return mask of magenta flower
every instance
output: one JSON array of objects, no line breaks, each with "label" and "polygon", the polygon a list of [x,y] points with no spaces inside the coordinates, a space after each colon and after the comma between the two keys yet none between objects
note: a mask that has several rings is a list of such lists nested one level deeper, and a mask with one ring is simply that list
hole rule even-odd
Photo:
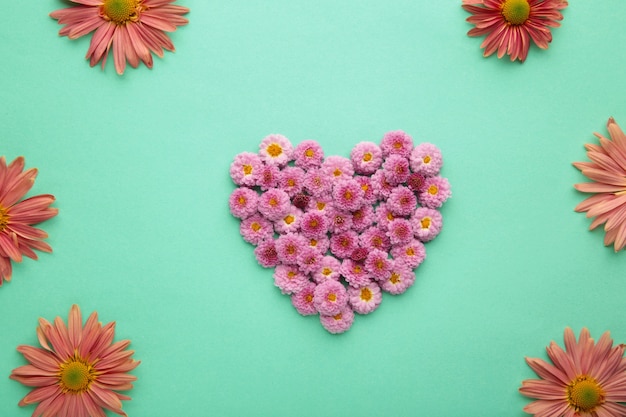
[{"label": "magenta flower", "polygon": [[410,190],[416,193],[419,193],[423,189],[425,181],[425,176],[419,173],[412,173],[407,180],[407,185]]},{"label": "magenta flower", "polygon": [[281,290],[282,294],[292,294],[301,291],[310,282],[305,274],[299,270],[299,268],[295,265],[288,265],[280,264],[276,266],[274,274],[274,284]]},{"label": "magenta flower", "polygon": [[291,233],[297,233],[300,229],[300,225],[301,219],[303,215],[302,211],[294,206],[291,206],[285,215],[281,219],[274,221],[274,228],[278,233],[282,234]]},{"label": "magenta flower", "polygon": [[271,134],[264,138],[259,145],[259,156],[264,162],[270,165],[274,165],[281,167],[287,164],[292,159],[293,147],[289,140],[284,136],[277,134]]},{"label": "magenta flower", "polygon": [[257,211],[259,199],[258,193],[248,187],[241,187],[235,189],[231,194],[229,201],[230,211],[232,215],[240,219],[244,219],[256,213]]},{"label": "magenta flower", "polygon": [[364,175],[371,175],[379,169],[382,163],[382,151],[378,145],[372,142],[359,142],[352,150],[350,156],[355,172]]},{"label": "magenta flower", "polygon": [[382,300],[382,294],[379,286],[376,282],[371,282],[365,286],[358,288],[352,287],[348,288],[349,305],[352,307],[353,311],[359,314],[369,314],[378,308]]},{"label": "magenta flower", "polygon": [[384,156],[397,155],[408,158],[413,148],[413,142],[411,136],[400,130],[396,131],[391,131],[385,134],[381,141],[381,148]]},{"label": "magenta flower", "polygon": [[374,193],[379,199],[383,200],[388,198],[395,185],[388,182],[385,172],[382,168],[373,174],[371,178],[371,186],[373,187]]},{"label": "magenta flower", "polygon": [[262,241],[272,237],[274,232],[272,223],[259,214],[255,214],[243,220],[240,225],[240,233],[245,241],[257,246]]},{"label": "magenta flower", "polygon": [[369,253],[365,261],[365,267],[368,272],[377,280],[383,280],[389,278],[393,264],[392,260],[388,258],[388,253],[377,249],[372,249]]},{"label": "magenta flower", "polygon": [[394,262],[392,267],[390,276],[386,279],[379,282],[382,289],[383,290],[393,295],[397,295],[403,293],[415,283],[415,276],[414,271],[401,262]]},{"label": "magenta flower", "polygon": [[403,245],[394,246],[391,250],[391,254],[394,259],[394,264],[403,263],[408,269],[414,269],[422,263],[426,256],[426,252],[424,244],[417,240],[414,239]]},{"label": "magenta flower", "polygon": [[341,233],[351,229],[352,227],[352,217],[351,213],[343,211],[336,209],[332,209],[328,212],[327,216],[329,220],[329,231],[332,233]]},{"label": "magenta flower", "polygon": [[260,195],[258,199],[258,211],[265,216],[268,220],[275,221],[280,219],[287,215],[291,207],[292,207],[291,202],[287,193],[281,189],[275,188],[271,188]]},{"label": "magenta flower", "polygon": [[387,206],[393,215],[398,216],[408,216],[413,213],[417,205],[417,199],[414,193],[408,188],[404,186],[399,186],[393,189],[387,201]]},{"label": "magenta flower", "polygon": [[340,270],[341,274],[345,279],[348,284],[353,287],[361,287],[367,285],[371,280],[372,276],[366,269],[362,262],[358,262],[347,258],[342,261]]},{"label": "magenta flower", "polygon": [[299,266],[301,271],[306,274],[311,274],[317,271],[320,267],[322,263],[323,254],[317,249],[309,246],[305,246],[307,247],[302,248],[298,256],[297,262]]},{"label": "magenta flower", "polygon": [[359,209],[352,212],[352,229],[358,232],[361,232],[373,225],[375,217],[374,211],[371,205],[367,204],[368,205],[364,205]]},{"label": "magenta flower", "polygon": [[299,254],[306,247],[306,240],[302,235],[293,233],[287,233],[287,234],[278,236],[276,240],[276,249],[279,261],[284,264],[297,264]]},{"label": "magenta flower", "polygon": [[359,241],[359,237],[357,233],[351,230],[335,234],[330,237],[330,250],[332,254],[339,258],[349,258],[354,250],[354,249],[358,247]]},{"label": "magenta flower", "polygon": [[332,183],[330,178],[320,169],[311,169],[306,172],[304,179],[304,189],[311,195],[317,197],[329,194],[331,191]]},{"label": "magenta flower", "polygon": [[354,180],[359,183],[360,186],[363,191],[363,196],[364,204],[374,205],[378,200],[378,199],[373,186],[372,187],[372,182],[370,177],[364,176],[354,176]]},{"label": "magenta flower", "polygon": [[248,152],[244,152],[235,156],[234,160],[231,164],[230,169],[230,175],[234,183],[239,186],[245,186],[252,187],[257,185],[259,175],[260,175],[263,164],[259,156],[256,154]]},{"label": "magenta flower", "polygon": [[333,280],[327,280],[317,285],[315,289],[314,296],[314,303],[317,309],[320,314],[327,315],[337,315],[347,306],[347,292],[344,286],[340,282]]},{"label": "magenta flower", "polygon": [[350,259],[357,262],[361,262],[364,261],[369,253],[368,249],[360,247],[356,247],[358,248],[355,248],[350,256]]},{"label": "magenta flower", "polygon": [[442,217],[439,211],[425,207],[421,207],[416,209],[411,219],[415,236],[422,242],[427,242],[432,240],[440,233],[442,226]]},{"label": "magenta flower", "polygon": [[320,213],[314,212],[305,212],[302,216],[300,223],[300,227],[302,235],[309,238],[319,239],[326,236],[328,229],[329,225],[329,221],[325,215]]},{"label": "magenta flower", "polygon": [[329,238],[327,236],[323,236],[319,238],[310,238],[308,239],[308,243],[309,247],[315,248],[316,250],[322,254],[324,254],[328,251],[330,244]]},{"label": "magenta flower", "polygon": [[340,278],[340,271],[341,265],[340,261],[336,258],[332,256],[323,256],[321,261],[320,266],[317,271],[312,274],[312,277],[316,283],[321,283],[327,280],[333,280],[338,281]]},{"label": "magenta flower", "polygon": [[323,327],[329,332],[333,334],[338,334],[343,333],[348,330],[352,326],[354,319],[354,314],[352,310],[349,306],[345,306],[339,313],[332,315],[320,315],[320,321]]},{"label": "magenta flower", "polygon": [[411,173],[409,167],[409,161],[404,157],[395,154],[388,157],[383,164],[383,171],[387,183],[393,186],[398,185],[407,181]]},{"label": "magenta flower", "polygon": [[368,249],[369,250],[374,249],[378,249],[386,252],[391,248],[391,244],[385,230],[375,226],[372,226],[360,235],[360,246]]},{"label": "magenta flower", "polygon": [[258,263],[265,268],[269,268],[277,266],[279,264],[279,260],[274,239],[268,239],[259,243],[254,252]]},{"label": "magenta flower", "polygon": [[440,208],[446,200],[451,196],[451,192],[449,183],[447,179],[442,177],[432,177],[426,179],[423,191],[418,196],[419,203],[428,208]]},{"label": "magenta flower", "polygon": [[277,166],[273,165],[269,165],[263,164],[259,175],[257,181],[257,185],[261,188],[262,192],[272,188],[277,188],[280,175],[280,170]]},{"label": "magenta flower", "polygon": [[339,156],[329,156],[323,161],[321,169],[323,174],[331,180],[331,182],[336,182],[342,179],[351,179],[354,174],[354,169],[350,160],[346,158]]},{"label": "magenta flower", "polygon": [[321,166],[324,155],[322,148],[316,141],[310,140],[303,141],[295,147],[293,154],[295,161],[295,165],[304,169],[316,168]]},{"label": "magenta flower", "polygon": [[302,192],[300,192],[293,196],[292,200],[292,204],[296,207],[302,210],[306,210],[309,205],[311,200],[310,196]]},{"label": "magenta flower", "polygon": [[441,151],[436,146],[430,143],[421,143],[412,150],[410,157],[410,167],[413,172],[421,174],[425,177],[430,177],[438,175],[443,163]]},{"label": "magenta flower", "polygon": [[301,192],[303,188],[304,184],[305,171],[300,168],[296,167],[291,167],[289,166],[282,169],[280,173],[279,180],[279,188],[283,189],[288,195],[292,197]]},{"label": "magenta flower", "polygon": [[336,209],[337,208],[344,211],[354,211],[360,208],[363,204],[364,191],[362,189],[360,184],[352,178],[348,180],[341,180],[337,182],[333,188],[332,195]]},{"label": "magenta flower", "polygon": [[301,290],[291,295],[291,299],[292,305],[297,309],[298,313],[304,316],[313,315],[317,314],[317,310],[313,302],[316,285],[309,281]]}]

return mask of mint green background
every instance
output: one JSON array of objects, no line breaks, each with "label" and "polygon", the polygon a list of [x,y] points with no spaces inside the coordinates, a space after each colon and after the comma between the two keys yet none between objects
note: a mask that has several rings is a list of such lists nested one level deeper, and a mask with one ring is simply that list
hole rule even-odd
[{"label": "mint green background", "polygon": [[[483,57],[479,39],[465,36],[470,27],[459,1],[225,1],[185,0],[191,23],[172,34],[178,52],[155,60],[154,70],[129,68],[122,78],[115,74],[111,58],[104,72],[83,60],[90,38],[73,41],[56,36],[60,26],[46,14],[66,4],[56,0],[4,3],[0,39],[0,153],[12,159],[20,155],[41,171],[31,194],[56,194],[60,216],[44,224],[55,253],[15,265],[13,281],[0,288],[0,416],[30,416],[34,408],[16,406],[29,389],[7,378],[12,369],[25,363],[15,349],[18,344],[36,344],[37,317],[66,317],[72,303],[79,303],[85,315],[97,309],[103,322],[117,321],[117,340],[129,338],[142,365],[134,372],[139,378],[124,408],[131,417],[187,416],[524,416],[522,408],[529,401],[516,392],[523,379],[534,377],[523,356],[545,357],[544,349],[552,339],[561,343],[564,327],[588,327],[596,338],[609,329],[617,342],[626,342],[624,307],[626,257],[602,246],[603,233],[586,231],[590,221],[572,210],[584,197],[571,186],[584,180],[570,162],[587,159],[582,144],[595,141],[592,132],[606,133],[605,124],[610,115],[626,128],[624,56],[626,4],[621,0],[572,1],[548,51],[532,47],[525,64]],[[255,150],[268,133],[283,133],[294,143],[315,138],[329,154],[347,155],[354,144],[363,140],[378,141],[387,130],[403,129],[419,141],[430,141],[441,147],[454,196],[443,209],[445,226],[441,236],[427,245],[428,259],[417,271],[417,284],[401,297],[385,296],[380,309],[370,316],[358,316],[350,332],[337,337],[326,333],[316,318],[299,316],[273,283],[272,271],[258,267],[250,247],[239,235],[239,222],[228,213],[227,198],[234,187],[227,171],[234,154]]]}]

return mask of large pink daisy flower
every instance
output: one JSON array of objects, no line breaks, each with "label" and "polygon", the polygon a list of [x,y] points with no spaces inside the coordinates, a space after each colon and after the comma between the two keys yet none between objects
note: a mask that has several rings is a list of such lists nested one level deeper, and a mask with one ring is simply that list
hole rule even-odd
[{"label": "large pink daisy flower", "polygon": [[121,401],[131,398],[117,392],[132,389],[132,382],[137,378],[127,373],[138,366],[140,362],[132,359],[133,350],[126,350],[131,341],[125,340],[113,343],[115,323],[109,323],[103,327],[96,312],[91,314],[84,326],[78,305],[73,305],[70,311],[67,327],[60,317],[56,317],[53,324],[41,317],[37,331],[38,338],[42,348],[20,345],[17,349],[30,364],[14,369],[9,377],[34,389],[19,402],[20,407],[39,402],[32,416],[64,417],[77,416],[106,417],[105,409],[126,417]]},{"label": "large pink daisy flower", "polygon": [[626,358],[623,358],[625,345],[621,344],[613,347],[609,332],[604,333],[596,345],[585,327],[583,328],[577,342],[573,331],[567,327],[564,334],[565,351],[554,342],[546,349],[552,364],[538,358],[525,358],[528,364],[541,379],[524,380],[520,389],[521,394],[538,400],[524,407],[524,411],[537,416],[592,417],[626,416],[626,407],[620,404],[626,401]]},{"label": "large pink daisy flower", "polygon": [[0,286],[4,280],[10,281],[12,274],[12,266],[11,261],[21,262],[24,256],[37,259],[35,251],[52,252],[52,248],[42,240],[48,236],[45,232],[32,226],[54,217],[58,213],[58,209],[49,207],[55,200],[54,196],[48,194],[35,196],[19,201],[33,186],[37,173],[37,169],[33,168],[23,171],[25,162],[23,157],[18,157],[7,166],[4,156],[0,158]]},{"label": "large pink daisy flower", "polygon": [[123,74],[127,61],[135,69],[141,60],[149,69],[153,66],[152,52],[162,58],[165,50],[174,51],[174,46],[171,40],[164,32],[174,32],[178,26],[186,25],[189,21],[182,17],[190,9],[172,4],[176,0],[69,0],[79,5],[68,8],[57,10],[49,14],[52,18],[57,19],[59,24],[66,25],[58,32],[62,36],[67,36],[71,39],[76,39],[95,31],[86,56],[92,67],[101,61],[104,68],[109,51],[113,49],[114,64],[118,74]]},{"label": "large pink daisy flower", "polygon": [[586,176],[595,182],[575,184],[574,186],[578,191],[595,194],[575,207],[576,212],[587,212],[587,217],[595,217],[590,226],[591,230],[603,224],[606,232],[604,241],[605,245],[613,244],[616,252],[626,247],[626,136],[617,124],[614,119],[610,117],[607,126],[611,140],[595,132],[600,142],[600,146],[593,144],[586,144],[587,154],[592,162],[577,162],[572,164]]},{"label": "large pink daisy flower", "polygon": [[531,39],[540,49],[547,49],[552,39],[550,28],[560,26],[559,22],[563,17],[560,11],[569,5],[566,0],[463,0],[462,8],[473,14],[466,21],[476,26],[468,32],[468,36],[478,36],[487,35],[480,47],[484,49],[484,56],[488,56],[496,52],[499,59],[507,53],[512,61],[518,59],[523,62],[527,56]]}]

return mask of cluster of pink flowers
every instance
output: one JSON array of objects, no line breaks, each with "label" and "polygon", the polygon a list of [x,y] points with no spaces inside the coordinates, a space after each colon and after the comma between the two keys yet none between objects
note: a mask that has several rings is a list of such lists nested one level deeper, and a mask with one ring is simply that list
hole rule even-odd
[{"label": "cluster of pink flowers", "polygon": [[230,175],[237,187],[229,198],[230,212],[241,221],[240,232],[244,239],[256,247],[254,252],[259,265],[275,269],[274,282],[283,294],[290,295],[294,307],[302,315],[319,315],[322,326],[331,333],[343,333],[351,327],[355,313],[368,314],[377,309],[382,300],[382,292],[396,295],[405,292],[415,281],[415,269],[424,261],[426,254],[424,244],[437,236],[442,229],[442,216],[438,210],[450,196],[450,186],[446,178],[438,176],[443,163],[440,149],[429,143],[413,144],[412,138],[401,130],[386,133],[380,143],[361,142],[352,149],[349,159],[341,156],[325,156],[321,147],[316,141],[307,140],[294,147],[285,136],[273,134],[263,139],[258,153],[244,152],[236,156],[230,167]]}]

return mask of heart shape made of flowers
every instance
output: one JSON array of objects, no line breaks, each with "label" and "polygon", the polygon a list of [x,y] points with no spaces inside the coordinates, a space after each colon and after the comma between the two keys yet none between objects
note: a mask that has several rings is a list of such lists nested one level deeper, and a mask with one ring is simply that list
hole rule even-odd
[{"label": "heart shape made of flowers", "polygon": [[302,315],[319,315],[322,326],[331,333],[343,333],[352,326],[355,314],[370,314],[381,304],[383,292],[395,295],[404,293],[415,282],[415,270],[424,261],[426,254],[424,243],[433,240],[442,229],[442,216],[438,210],[451,195],[449,181],[439,175],[443,162],[440,150],[432,143],[421,143],[415,146],[411,137],[403,131],[392,131],[385,134],[379,144],[372,142],[360,142],[351,150],[350,157],[325,156],[322,148],[316,141],[306,140],[294,147],[286,137],[274,133],[261,140],[258,153],[244,152],[236,155],[230,166],[230,175],[237,187],[230,195],[229,204],[232,215],[241,219],[240,232],[244,240],[255,246],[254,252],[259,265],[274,269],[274,282],[283,294],[290,295],[294,307]]}]

